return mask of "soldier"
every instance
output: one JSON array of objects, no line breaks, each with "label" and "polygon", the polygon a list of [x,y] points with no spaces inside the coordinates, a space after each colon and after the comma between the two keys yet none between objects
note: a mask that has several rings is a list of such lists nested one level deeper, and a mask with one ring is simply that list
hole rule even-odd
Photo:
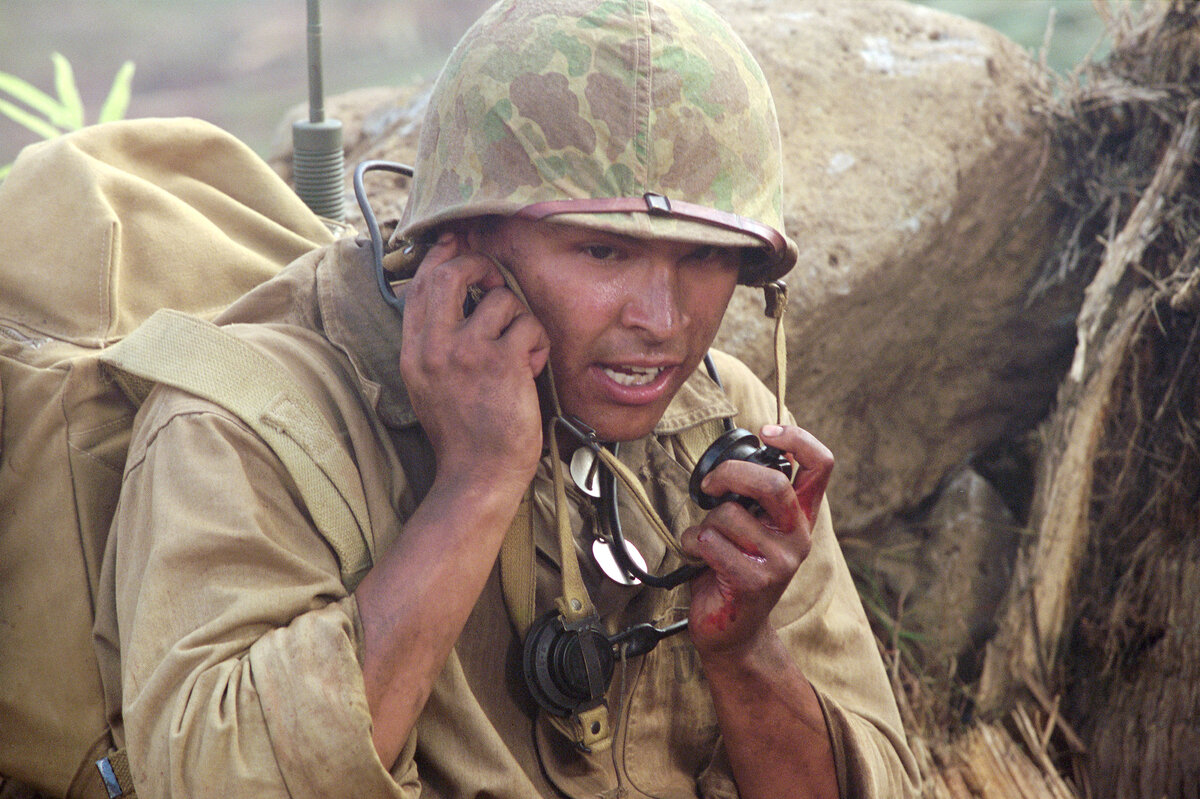
[{"label": "soldier", "polygon": [[[375,290],[366,243],[348,240],[306,256],[225,313],[237,334],[287,367],[331,424],[356,466],[370,520],[372,567],[350,591],[288,473],[261,439],[217,405],[160,386],[139,415],[104,571],[114,586],[123,716],[117,725],[140,796],[493,796],[897,797],[912,794],[916,772],[874,641],[833,534],[824,493],[833,458],[809,433],[774,416],[775,400],[742,364],[713,351],[711,369],[701,367],[736,284],[762,285],[792,268],[797,247],[782,231],[779,131],[765,79],[744,45],[707,6],[687,0],[502,0],[473,26],[451,56],[430,97],[411,194],[393,243],[422,257],[414,278],[398,287],[402,316]],[[784,453],[793,478],[780,466],[734,460],[718,465],[699,486],[706,496],[742,495],[704,512],[687,497],[690,467],[727,418]],[[614,449],[637,487],[609,476],[616,465],[588,465]]]}]

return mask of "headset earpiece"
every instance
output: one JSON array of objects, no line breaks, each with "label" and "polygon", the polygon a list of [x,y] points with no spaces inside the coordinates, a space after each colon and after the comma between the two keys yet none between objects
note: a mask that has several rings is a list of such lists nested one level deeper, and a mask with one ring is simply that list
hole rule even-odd
[{"label": "headset earpiece", "polygon": [[562,717],[575,715],[602,702],[614,672],[615,662],[612,643],[593,618],[577,624],[567,625],[558,611],[551,611],[534,622],[525,639],[523,650],[523,669],[527,685],[535,701],[550,714]]}]

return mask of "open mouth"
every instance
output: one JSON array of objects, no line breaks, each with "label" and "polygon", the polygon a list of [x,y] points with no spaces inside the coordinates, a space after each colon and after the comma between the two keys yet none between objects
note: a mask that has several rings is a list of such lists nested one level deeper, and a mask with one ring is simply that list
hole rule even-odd
[{"label": "open mouth", "polygon": [[625,386],[641,386],[650,384],[665,370],[661,367],[646,367],[624,366],[615,367],[605,366],[603,370],[604,374],[616,383]]}]

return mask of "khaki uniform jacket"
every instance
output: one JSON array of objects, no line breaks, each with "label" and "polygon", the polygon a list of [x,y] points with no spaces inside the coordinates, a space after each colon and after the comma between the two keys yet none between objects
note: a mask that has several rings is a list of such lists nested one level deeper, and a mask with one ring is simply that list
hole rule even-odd
[{"label": "khaki uniform jacket", "polygon": [[[119,506],[104,561],[97,631],[108,703],[118,742],[126,745],[139,796],[285,797],[735,797],[698,656],[685,634],[666,639],[650,653],[619,665],[608,695],[616,737],[609,749],[584,755],[537,712],[520,677],[520,643],[507,613],[496,567],[481,595],[398,763],[381,764],[374,750],[360,667],[362,631],[355,599],[341,584],[335,555],[315,530],[289,475],[266,445],[231,414],[198,398],[159,386],[138,415]],[[241,336],[278,359],[304,386],[341,436],[361,474],[376,555],[397,540],[417,501],[396,448],[409,445],[416,421],[397,372],[401,320],[377,295],[367,246],[347,240],[306,256],[231,307],[224,317]],[[823,507],[810,554],[771,618],[822,701],[834,745],[843,797],[909,796],[916,771],[872,634]],[[774,420],[774,399],[741,363],[718,355],[723,392],[699,369],[678,394],[652,436],[622,447],[622,459],[640,475],[663,518],[678,534],[702,513],[687,499],[688,472],[674,434],[707,420],[729,416],[750,430]],[[669,592],[621,586],[601,576],[588,555],[596,519],[592,504],[569,485],[579,556],[592,599],[612,631],[637,622],[671,623],[687,614],[687,586]],[[561,591],[547,458],[534,479],[538,613],[548,610]],[[622,504],[624,533],[659,573],[673,563],[632,504]]]}]

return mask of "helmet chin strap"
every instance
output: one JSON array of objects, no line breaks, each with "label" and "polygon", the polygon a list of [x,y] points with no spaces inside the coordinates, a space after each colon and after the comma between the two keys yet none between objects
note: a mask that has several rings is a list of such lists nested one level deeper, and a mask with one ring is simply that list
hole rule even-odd
[{"label": "helmet chin strap", "polygon": [[788,301],[787,285],[782,280],[775,280],[762,285],[765,302],[765,315],[775,320],[773,336],[774,342],[777,412],[777,424],[781,425],[785,424],[785,406],[787,371],[786,342],[786,332],[783,321]]}]

